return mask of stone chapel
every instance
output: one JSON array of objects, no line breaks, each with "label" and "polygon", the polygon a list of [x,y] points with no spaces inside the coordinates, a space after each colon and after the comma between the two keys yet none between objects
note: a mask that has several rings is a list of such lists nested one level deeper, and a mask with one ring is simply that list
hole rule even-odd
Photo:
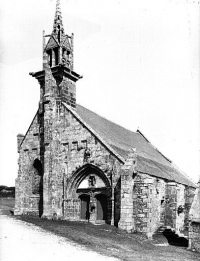
[{"label": "stone chapel", "polygon": [[73,36],[65,34],[59,0],[57,0],[53,29],[50,35],[43,35],[43,69],[29,74],[39,82],[40,90],[40,99],[38,109],[25,135],[20,134],[17,136],[19,157],[18,162],[19,168],[16,180],[16,197],[14,215],[36,215],[42,218],[72,220],[101,224],[105,223],[116,226],[129,232],[137,232],[145,234],[150,238],[159,230],[168,227],[180,234],[184,234],[188,229],[189,212],[194,196],[195,186],[182,171],[177,168],[173,163],[151,144],[149,140],[138,130],[134,133],[104,118],[76,103],[76,84],[81,76],[74,71],[73,58],[74,47]]}]

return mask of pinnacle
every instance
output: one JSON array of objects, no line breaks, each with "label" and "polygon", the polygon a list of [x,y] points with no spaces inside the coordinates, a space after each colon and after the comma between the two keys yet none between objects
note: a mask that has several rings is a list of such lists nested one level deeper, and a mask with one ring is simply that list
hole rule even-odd
[{"label": "pinnacle", "polygon": [[61,0],[57,0],[56,7],[56,14],[60,13],[61,14],[60,1]]},{"label": "pinnacle", "polygon": [[55,30],[59,28],[59,29],[63,29],[64,30],[63,26],[62,17],[60,5],[60,0],[57,0],[56,5],[56,9],[54,21],[53,28],[54,33],[55,31]]}]

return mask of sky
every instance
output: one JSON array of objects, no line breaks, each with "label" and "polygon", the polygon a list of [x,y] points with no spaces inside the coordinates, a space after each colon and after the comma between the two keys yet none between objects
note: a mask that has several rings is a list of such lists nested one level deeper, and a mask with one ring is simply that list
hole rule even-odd
[{"label": "sky", "polygon": [[[85,107],[126,128],[133,131],[140,130],[154,146],[170,159],[195,182],[199,180],[200,170],[200,129],[199,46],[199,1],[181,0],[75,0],[61,0],[61,7],[65,33],[69,34],[74,33],[74,70],[84,77],[77,82],[77,102]],[[18,170],[17,133],[25,134],[38,108],[39,96],[39,83],[28,73],[42,70],[42,33],[44,29],[47,35],[52,32],[53,22],[55,12],[56,0],[29,1],[21,0],[7,0],[0,4],[0,139],[0,185],[14,186]]]}]

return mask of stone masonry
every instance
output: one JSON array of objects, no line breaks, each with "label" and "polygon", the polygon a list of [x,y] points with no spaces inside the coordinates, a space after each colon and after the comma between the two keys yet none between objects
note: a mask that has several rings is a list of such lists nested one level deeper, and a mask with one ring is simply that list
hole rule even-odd
[{"label": "stone masonry", "polygon": [[190,222],[189,227],[189,248],[196,251],[200,252],[200,179],[198,185],[195,195],[194,200],[192,204],[192,206],[190,210],[189,217]]}]

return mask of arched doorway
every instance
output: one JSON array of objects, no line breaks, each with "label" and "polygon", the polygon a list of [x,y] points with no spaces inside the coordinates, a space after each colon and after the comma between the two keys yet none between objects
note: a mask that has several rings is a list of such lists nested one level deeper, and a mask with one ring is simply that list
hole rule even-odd
[{"label": "arched doorway", "polygon": [[[106,175],[104,174],[102,170],[95,166],[91,164],[86,164],[75,172],[69,181],[66,189],[67,193],[66,193],[68,200],[68,204],[66,204],[65,212],[68,217],[74,219],[76,218],[73,213],[78,213],[79,220],[87,220],[93,223],[95,223],[100,220],[110,224],[111,220],[111,190],[110,181]],[[79,199],[79,205],[75,206],[73,203],[75,199]]]},{"label": "arched doorway", "polygon": [[97,208],[96,219],[99,220],[105,220],[106,222],[107,218],[107,196],[102,194],[100,194],[96,196],[96,204]]},{"label": "arched doorway", "polygon": [[83,220],[89,220],[90,216],[89,215],[90,211],[89,210],[90,200],[90,196],[88,195],[83,195],[85,194],[81,195],[80,196],[80,219]]}]

